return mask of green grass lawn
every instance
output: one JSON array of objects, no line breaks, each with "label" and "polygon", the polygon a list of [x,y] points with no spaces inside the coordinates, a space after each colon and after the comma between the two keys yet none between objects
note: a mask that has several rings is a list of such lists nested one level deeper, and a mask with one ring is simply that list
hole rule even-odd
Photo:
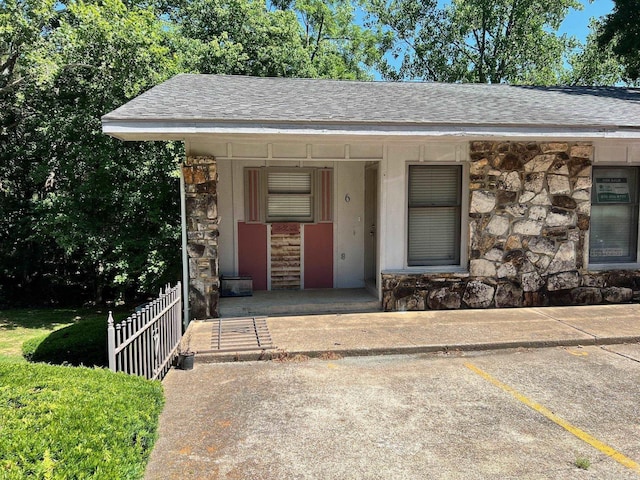
[{"label": "green grass lawn", "polygon": [[107,370],[22,363],[0,360],[0,479],[42,478],[47,479],[133,479],[142,478],[148,457],[156,437],[158,418],[163,402],[162,384],[123,374],[115,374]]},{"label": "green grass lawn", "polygon": [[[106,366],[106,340],[107,312],[98,310],[48,309],[0,310],[0,480],[32,478],[43,479],[133,479],[142,478],[148,457],[156,437],[158,418],[164,402],[161,383],[102,369],[29,363],[24,360],[70,365]],[[130,312],[124,309],[114,313],[117,322]]]},{"label": "green grass lawn", "polygon": [[[97,309],[16,309],[0,311],[0,358],[10,358],[19,359],[23,356],[31,361],[70,365],[107,366],[106,349],[107,310]],[[130,313],[129,309],[121,308],[114,312],[116,321],[122,320]]]},{"label": "green grass lawn", "polygon": [[79,315],[79,311],[71,309],[17,309],[0,311],[0,356],[18,359],[22,357],[22,343],[36,337],[40,337],[51,332],[74,323]]}]

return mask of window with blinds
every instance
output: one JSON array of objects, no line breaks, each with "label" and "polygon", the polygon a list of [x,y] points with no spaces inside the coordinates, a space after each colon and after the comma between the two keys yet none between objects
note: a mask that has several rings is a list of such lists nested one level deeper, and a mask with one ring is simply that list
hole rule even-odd
[{"label": "window with blinds", "polygon": [[593,167],[592,201],[589,240],[590,263],[594,264],[617,263],[628,263],[637,262],[638,234],[638,180],[639,174],[638,167]]},{"label": "window with blinds", "polygon": [[458,265],[460,261],[461,193],[462,166],[426,165],[413,165],[409,167],[408,192],[408,265],[415,266]]},{"label": "window with blinds", "polygon": [[303,222],[313,221],[313,170],[307,169],[266,169],[266,222],[284,222],[288,221]]},{"label": "window with blinds", "polygon": [[301,222],[310,222],[327,223],[333,221],[333,172],[332,168],[268,167],[245,167],[244,172],[244,205],[245,215],[244,220],[249,223]]}]

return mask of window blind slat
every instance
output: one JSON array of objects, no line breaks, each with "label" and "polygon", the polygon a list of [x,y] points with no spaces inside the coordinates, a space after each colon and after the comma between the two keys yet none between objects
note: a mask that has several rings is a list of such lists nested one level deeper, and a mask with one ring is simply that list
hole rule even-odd
[{"label": "window blind slat", "polygon": [[313,221],[313,191],[312,184],[314,176],[312,170],[296,171],[281,169],[277,170],[267,170],[267,196],[266,211],[267,221]]}]

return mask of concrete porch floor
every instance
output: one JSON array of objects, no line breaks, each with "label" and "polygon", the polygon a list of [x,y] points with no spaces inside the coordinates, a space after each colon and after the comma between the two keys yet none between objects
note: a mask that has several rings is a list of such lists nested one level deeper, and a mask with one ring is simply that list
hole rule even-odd
[{"label": "concrete porch floor", "polygon": [[371,292],[364,289],[318,289],[298,290],[254,291],[253,296],[220,298],[219,309],[221,318],[256,316],[279,316],[366,312],[373,312],[380,311],[380,302]]}]

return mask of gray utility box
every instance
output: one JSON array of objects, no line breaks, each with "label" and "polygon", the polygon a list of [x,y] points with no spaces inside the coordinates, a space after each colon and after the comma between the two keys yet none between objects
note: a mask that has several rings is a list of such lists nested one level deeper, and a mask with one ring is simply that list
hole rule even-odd
[{"label": "gray utility box", "polygon": [[220,293],[222,297],[233,297],[252,296],[252,277],[248,276],[221,276],[221,291]]}]

